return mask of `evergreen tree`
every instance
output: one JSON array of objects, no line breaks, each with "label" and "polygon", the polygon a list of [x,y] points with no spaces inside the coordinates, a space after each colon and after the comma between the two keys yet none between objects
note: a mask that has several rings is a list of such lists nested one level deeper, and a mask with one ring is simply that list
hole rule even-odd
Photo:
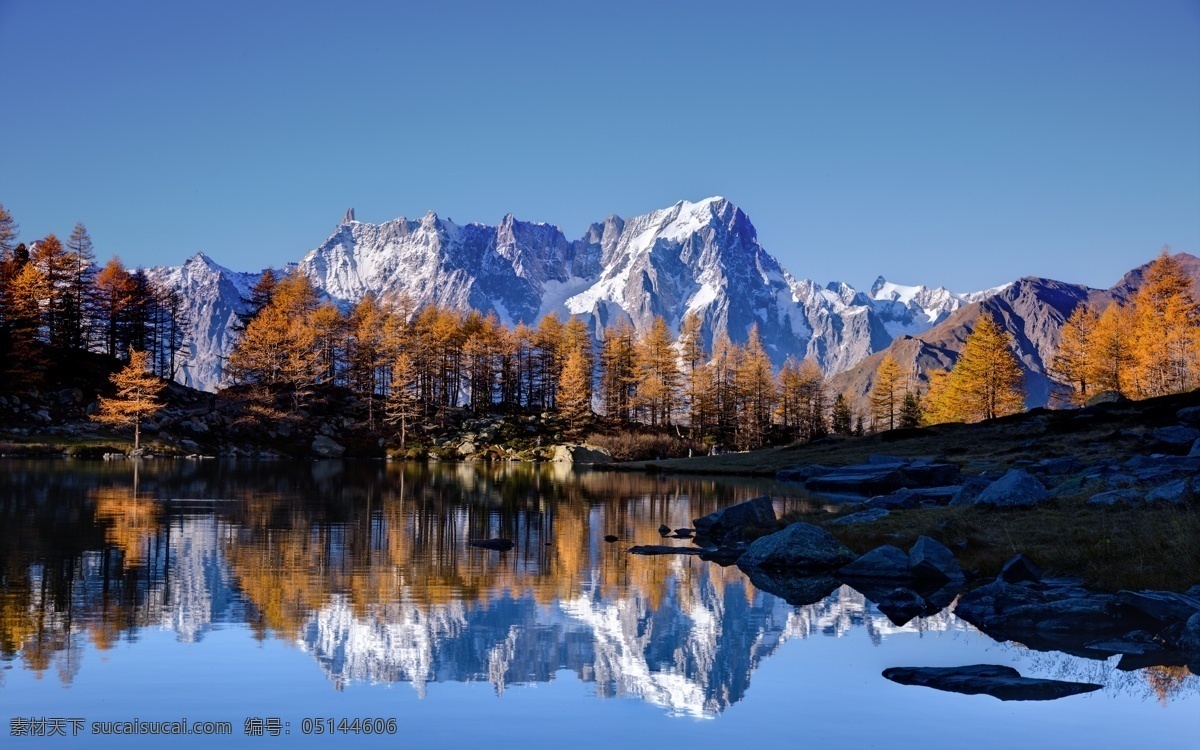
[{"label": "evergreen tree", "polygon": [[67,289],[64,294],[64,342],[66,346],[76,349],[87,349],[89,343],[88,320],[92,285],[96,275],[93,243],[83,223],[77,222],[66,244],[66,249],[71,259]]},{"label": "evergreen tree", "polygon": [[12,252],[15,248],[15,244],[18,238],[19,228],[9,211],[0,203],[0,262],[5,262],[9,260]]},{"label": "evergreen tree", "polygon": [[247,311],[237,315],[237,321],[234,325],[235,332],[242,332],[263,308],[270,304],[274,296],[276,286],[279,280],[279,275],[271,268],[264,270],[250,291],[249,297],[245,299]]},{"label": "evergreen tree", "polygon": [[831,415],[831,429],[835,434],[844,435],[850,435],[852,432],[852,413],[847,399],[844,394],[840,393],[834,398]]},{"label": "evergreen tree", "polygon": [[875,371],[873,383],[869,398],[872,414],[872,423],[875,430],[895,430],[903,396],[903,385],[900,366],[890,353],[885,353]]},{"label": "evergreen tree", "polygon": [[118,257],[114,256],[96,276],[92,293],[95,320],[103,351],[109,355],[115,357],[121,354],[120,345],[126,338],[121,332],[128,324],[127,311],[132,303],[132,298],[134,287],[132,277],[126,270]]},{"label": "evergreen tree", "polygon": [[921,424],[923,417],[923,411],[919,392],[911,390],[905,393],[899,416],[899,427],[904,428],[914,428]]},{"label": "evergreen tree", "polygon": [[68,342],[68,321],[70,314],[68,299],[68,294],[71,283],[74,261],[53,233],[36,243],[31,253],[31,261],[42,274],[46,282],[44,289],[45,297],[43,303],[44,317],[49,342],[55,346],[65,347]]},{"label": "evergreen tree", "polygon": [[147,352],[135,350],[130,352],[129,363],[121,370],[113,374],[111,381],[116,390],[116,397],[99,399],[99,409],[92,419],[107,424],[124,427],[132,427],[134,431],[134,451],[140,448],[140,424],[164,407],[159,397],[166,383],[148,370],[149,358]]}]

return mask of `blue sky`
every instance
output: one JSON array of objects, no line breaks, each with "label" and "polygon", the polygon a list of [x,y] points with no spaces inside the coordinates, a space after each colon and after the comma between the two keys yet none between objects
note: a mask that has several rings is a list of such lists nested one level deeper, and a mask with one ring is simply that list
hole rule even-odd
[{"label": "blue sky", "polygon": [[571,239],[610,213],[630,216],[687,199],[723,194],[748,211],[766,248],[797,276],[867,285],[878,275],[971,291],[1031,273],[1106,287],[1164,245],[1200,252],[1200,2],[1181,0],[1050,2],[648,2],[559,3],[53,2],[0,0],[0,201],[15,215],[26,241],[85,221],[102,256],[117,253],[132,265],[176,264],[198,250],[231,267],[249,270],[296,259],[326,238],[349,205],[367,222],[434,211],[458,221],[496,222],[506,213],[560,225]]}]

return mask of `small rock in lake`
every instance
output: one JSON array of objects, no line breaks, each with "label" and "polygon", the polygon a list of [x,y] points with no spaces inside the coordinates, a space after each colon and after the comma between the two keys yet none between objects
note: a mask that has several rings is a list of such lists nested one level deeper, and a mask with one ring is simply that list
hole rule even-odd
[{"label": "small rock in lake", "polygon": [[512,549],[515,545],[513,541],[508,539],[498,538],[497,539],[475,540],[468,541],[468,545],[498,551],[507,551]]},{"label": "small rock in lake", "polygon": [[1072,682],[1022,677],[1018,671],[1010,667],[997,665],[972,665],[960,667],[936,668],[897,667],[884,670],[883,677],[899,684],[923,686],[945,691],[971,695],[976,694],[987,694],[1002,700],[1052,700],[1078,694],[1099,690],[1102,686],[1098,684]]},{"label": "small rock in lake", "polygon": [[664,537],[672,533],[672,531],[670,527],[662,523],[658,529],[659,534]]},{"label": "small rock in lake", "polygon": [[663,545],[640,545],[629,548],[628,553],[647,556],[668,555],[676,554],[681,555],[699,555],[702,549],[695,547],[690,547]]},{"label": "small rock in lake", "polygon": [[605,542],[612,543],[617,542],[619,538],[615,535],[610,534],[603,537]]}]

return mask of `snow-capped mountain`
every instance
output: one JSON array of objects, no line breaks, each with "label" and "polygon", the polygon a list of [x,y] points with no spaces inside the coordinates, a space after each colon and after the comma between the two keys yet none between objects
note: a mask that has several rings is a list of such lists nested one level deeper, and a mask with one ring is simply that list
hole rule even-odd
[{"label": "snow-capped mountain", "polygon": [[[595,330],[627,318],[639,331],[660,315],[676,330],[687,313],[701,315],[707,344],[722,333],[741,343],[755,325],[777,366],[790,356],[813,358],[829,373],[841,372],[888,345],[896,335],[926,331],[962,305],[988,294],[960,295],[938,288],[898,286],[879,280],[868,296],[841,282],[822,285],[793,277],[764,249],[748,216],[729,200],[717,196],[694,203],[686,201],[626,220],[613,216],[591,226],[579,240],[568,240],[557,226],[504,217],[498,225],[458,224],[430,212],[418,220],[401,218],[378,224],[357,221],[351,209],[330,237],[295,264],[329,298],[347,307],[371,293],[379,297],[404,297],[417,306],[431,303],[495,313],[506,323],[533,323],[546,313],[583,316]],[[232,346],[231,326],[255,275],[230,272],[200,254],[179,268],[154,268],[151,275],[178,288],[190,303],[187,384],[212,390],[220,384],[221,358]]]}]

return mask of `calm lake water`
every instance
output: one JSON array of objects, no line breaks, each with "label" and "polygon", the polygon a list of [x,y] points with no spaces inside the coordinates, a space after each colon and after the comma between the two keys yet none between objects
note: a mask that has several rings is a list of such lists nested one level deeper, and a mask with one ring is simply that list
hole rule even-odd
[{"label": "calm lake water", "polygon": [[[1178,668],[1120,672],[1115,665],[993,641],[947,611],[897,627],[851,587],[837,587],[797,606],[755,588],[740,571],[689,557],[641,557],[625,554],[631,543],[660,543],[658,525],[683,526],[716,508],[765,493],[778,498],[777,510],[808,502],[787,486],[769,482],[628,475],[524,465],[147,461],[143,464],[0,460],[0,711],[3,746],[351,745],[469,747],[700,747],[750,742],[765,747],[926,747],[944,743],[975,748],[1200,747],[1200,679]],[[879,675],[886,667],[976,664],[1009,664],[1029,676],[1100,682],[1102,691],[1049,702],[1008,702],[893,684]],[[231,738],[92,735],[93,722],[176,721],[231,723]],[[78,738],[64,720],[65,738],[10,736],[26,719],[83,719]],[[507,554],[469,547],[466,540],[501,536],[517,541]],[[333,720],[334,737],[311,734]]]}]

